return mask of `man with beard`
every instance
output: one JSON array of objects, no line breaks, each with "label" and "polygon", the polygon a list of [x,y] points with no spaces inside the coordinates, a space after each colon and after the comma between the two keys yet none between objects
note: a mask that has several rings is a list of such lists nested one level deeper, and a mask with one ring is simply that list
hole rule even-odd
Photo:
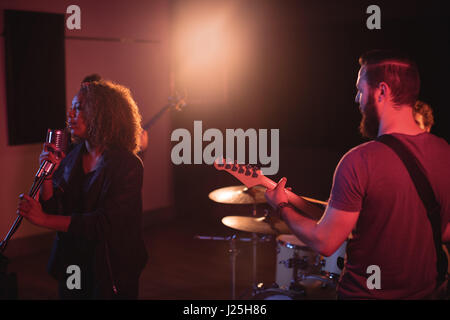
[{"label": "man with beard", "polygon": [[[282,178],[276,187],[266,192],[267,200],[299,239],[321,254],[329,257],[348,238],[345,266],[340,279],[337,292],[340,299],[423,299],[432,297],[438,284],[436,263],[437,257],[433,237],[433,231],[424,206],[405,166],[393,150],[376,139],[360,145],[347,152],[340,161],[335,171],[330,198],[325,213],[318,222],[299,214],[288,202],[285,190],[286,178]],[[440,207],[442,242],[450,241],[450,165],[450,150],[446,141],[420,129],[414,119],[412,109],[418,97],[420,86],[418,70],[414,62],[398,54],[385,51],[371,51],[361,56],[359,62],[361,67],[358,74],[356,101],[362,114],[360,130],[363,136],[372,139],[388,134],[400,140],[415,156],[423,167]]]}]

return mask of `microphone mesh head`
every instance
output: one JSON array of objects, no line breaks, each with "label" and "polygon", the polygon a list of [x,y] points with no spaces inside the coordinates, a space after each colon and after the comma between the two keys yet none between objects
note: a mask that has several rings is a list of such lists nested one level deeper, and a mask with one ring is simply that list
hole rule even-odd
[{"label": "microphone mesh head", "polygon": [[47,134],[46,142],[51,143],[55,145],[56,149],[55,151],[67,153],[68,143],[68,136],[66,131],[62,129],[57,129],[51,130],[53,129],[48,129]]}]

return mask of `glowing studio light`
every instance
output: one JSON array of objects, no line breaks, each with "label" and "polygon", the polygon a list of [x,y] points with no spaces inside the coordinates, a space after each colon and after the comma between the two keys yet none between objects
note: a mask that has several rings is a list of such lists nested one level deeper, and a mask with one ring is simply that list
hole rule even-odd
[{"label": "glowing studio light", "polygon": [[189,94],[199,92],[199,96],[205,97],[205,93],[215,97],[227,95],[227,86],[229,74],[235,70],[239,70],[239,65],[244,50],[238,30],[242,28],[236,21],[233,2],[205,1],[199,1],[202,5],[192,5],[192,2],[181,2],[175,15],[175,26],[173,36],[173,47],[174,67],[177,85],[182,88],[188,88]]},{"label": "glowing studio light", "polygon": [[179,40],[180,44],[179,46],[178,61],[182,72],[187,74],[202,70],[206,72],[211,71],[226,62],[227,56],[228,42],[226,37],[225,26],[223,17],[215,17],[208,20],[203,20],[194,22],[187,28],[183,30],[183,34]]}]

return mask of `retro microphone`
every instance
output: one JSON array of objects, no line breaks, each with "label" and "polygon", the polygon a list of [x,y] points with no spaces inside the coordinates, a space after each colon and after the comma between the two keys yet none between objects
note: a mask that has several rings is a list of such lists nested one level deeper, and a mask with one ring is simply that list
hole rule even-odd
[{"label": "retro microphone", "polygon": [[[55,130],[47,129],[46,143],[50,143],[55,145],[56,148],[49,150],[57,154],[58,158],[62,152],[65,154],[67,153],[68,139],[68,135],[66,130],[57,129]],[[35,176],[35,181],[47,176],[52,172],[54,168],[54,164],[46,160],[41,163],[41,164]]]},{"label": "retro microphone", "polygon": [[[68,141],[69,136],[66,130],[62,129],[63,130],[58,129],[56,130],[48,129],[47,131],[46,142],[54,144],[55,148],[52,148],[51,151],[57,154],[58,158],[62,152],[67,153]],[[49,161],[44,160],[41,164],[36,174],[32,185],[29,192],[29,197],[35,198],[43,182],[47,176],[51,174],[55,166],[54,164]],[[23,218],[22,216],[18,216],[15,220],[13,224],[5,238],[0,243],[0,253],[2,253],[6,248],[8,241],[17,230],[20,225]]]}]

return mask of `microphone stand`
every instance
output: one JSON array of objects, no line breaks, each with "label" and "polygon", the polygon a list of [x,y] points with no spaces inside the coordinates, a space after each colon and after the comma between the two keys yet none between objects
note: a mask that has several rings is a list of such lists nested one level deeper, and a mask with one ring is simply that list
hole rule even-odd
[{"label": "microphone stand", "polygon": [[[2,254],[6,249],[8,242],[13,235],[19,227],[22,221],[23,217],[18,215],[6,236],[0,243],[0,299],[18,299],[18,288],[16,274],[7,274],[7,266],[10,260]],[[29,197],[35,198],[42,184],[45,179],[54,168],[54,164],[45,160],[41,165],[36,175],[33,183],[31,188],[29,192]]]},{"label": "microphone stand", "polygon": [[[41,165],[36,175],[33,183],[31,187],[28,195],[33,198],[35,198],[42,184],[46,177],[50,174],[54,167],[53,163],[46,161],[44,161]],[[0,243],[0,254],[2,254],[6,249],[8,242],[13,235],[19,227],[22,221],[23,217],[19,215],[15,220],[9,231],[4,239]]]}]

